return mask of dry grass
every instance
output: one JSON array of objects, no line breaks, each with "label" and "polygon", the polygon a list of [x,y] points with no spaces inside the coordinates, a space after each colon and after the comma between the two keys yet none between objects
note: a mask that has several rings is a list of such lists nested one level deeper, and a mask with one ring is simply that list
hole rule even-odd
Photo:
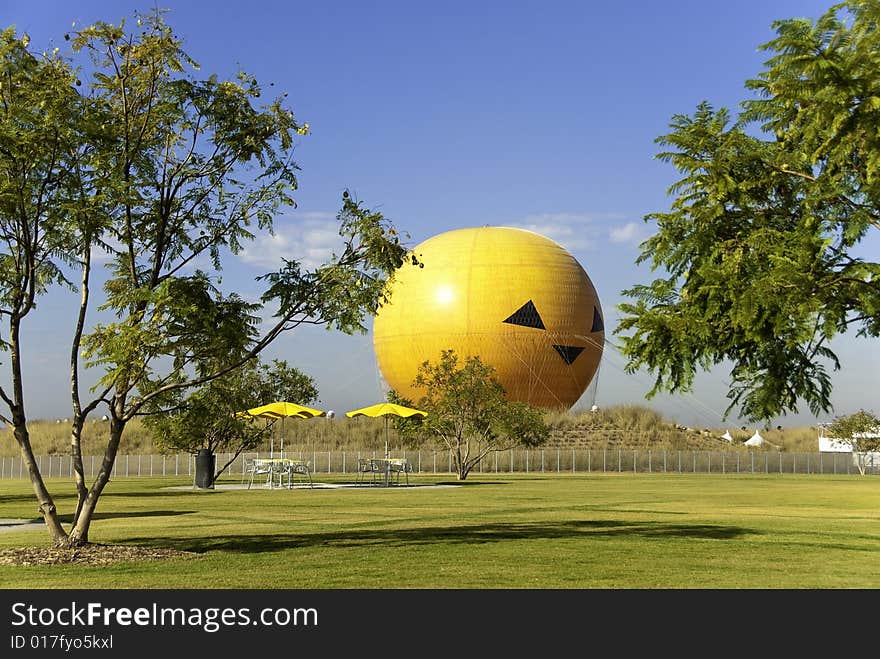
[{"label": "dry grass", "polygon": [[[637,405],[621,405],[592,412],[588,410],[575,410],[564,412],[548,412],[545,419],[553,431],[548,445],[597,449],[617,446],[663,448],[671,450],[737,448],[754,433],[754,428],[713,428],[689,429],[679,426],[648,407]],[[360,450],[367,451],[383,449],[385,439],[384,419],[336,417],[332,419],[289,420],[284,427],[285,447],[310,451]],[[29,423],[33,451],[38,455],[65,455],[69,453],[70,427],[63,420],[37,421]],[[818,450],[816,427],[797,427],[778,429],[761,429],[767,449],[789,452],[813,452]],[[163,453],[140,420],[136,419],[127,425],[120,453],[132,455],[157,455]],[[87,455],[102,454],[108,435],[108,423],[98,420],[90,420],[84,429],[83,452]],[[18,456],[19,452],[10,428],[0,429],[0,456]],[[728,446],[717,440],[726,430],[732,434],[734,440]],[[275,424],[275,449],[281,436],[281,425]],[[269,451],[271,442],[267,439],[261,451]],[[432,449],[431,442],[423,442],[419,448]]]}]

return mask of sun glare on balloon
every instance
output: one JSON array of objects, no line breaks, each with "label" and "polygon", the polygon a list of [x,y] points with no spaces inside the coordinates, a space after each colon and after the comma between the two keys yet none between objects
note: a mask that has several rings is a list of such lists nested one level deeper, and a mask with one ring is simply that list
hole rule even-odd
[{"label": "sun glare on balloon", "polygon": [[455,292],[452,286],[444,284],[437,287],[435,293],[435,300],[438,305],[446,306],[452,303],[455,298]]}]

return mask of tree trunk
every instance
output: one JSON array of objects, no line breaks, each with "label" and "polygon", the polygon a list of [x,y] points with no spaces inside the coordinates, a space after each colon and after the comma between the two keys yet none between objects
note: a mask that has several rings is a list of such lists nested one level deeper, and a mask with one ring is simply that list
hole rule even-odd
[{"label": "tree trunk", "polygon": [[82,457],[81,439],[84,420],[80,414],[75,413],[71,430],[71,444],[70,448],[75,480],[75,485],[77,493],[77,504],[73,519],[73,524],[76,525],[85,502],[88,492],[85,482],[84,469]]},{"label": "tree trunk", "polygon": [[100,469],[82,504],[78,517],[67,539],[65,546],[70,547],[75,547],[87,544],[90,525],[100,496],[110,479],[124,428],[127,422],[113,413],[110,424],[110,437],[103,458]]},{"label": "tree trunk", "polygon": [[20,448],[22,458],[26,465],[33,490],[39,505],[39,510],[44,520],[54,545],[61,545],[66,539],[67,535],[60,522],[54,502],[45,485],[36,463],[29,440],[29,435],[24,418],[18,419],[18,415],[14,415],[15,425],[13,431]]}]

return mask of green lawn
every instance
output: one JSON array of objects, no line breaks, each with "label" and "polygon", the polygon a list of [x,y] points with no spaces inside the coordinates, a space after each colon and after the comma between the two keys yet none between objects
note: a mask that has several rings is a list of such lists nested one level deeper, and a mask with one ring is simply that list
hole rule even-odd
[{"label": "green lawn", "polygon": [[[0,588],[282,588],[311,589],[392,588],[733,589],[843,589],[880,587],[880,479],[875,476],[667,474],[590,474],[476,475],[457,487],[261,490],[217,490],[169,489],[192,481],[165,478],[117,479],[109,483],[92,527],[91,540],[96,543],[146,545],[199,552],[198,558],[101,566],[0,566]],[[37,504],[25,480],[0,480],[0,518],[33,518]],[[46,530],[0,532],[0,548],[48,544]],[[48,482],[52,493],[73,492],[68,480],[55,479]],[[69,514],[74,499],[58,497],[59,510]],[[419,484],[431,483],[431,477],[417,476]]]}]

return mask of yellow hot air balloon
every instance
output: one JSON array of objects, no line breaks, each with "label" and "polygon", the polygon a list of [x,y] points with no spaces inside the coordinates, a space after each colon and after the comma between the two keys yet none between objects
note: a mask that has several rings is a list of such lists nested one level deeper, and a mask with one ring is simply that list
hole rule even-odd
[{"label": "yellow hot air balloon", "polygon": [[401,395],[417,404],[421,391],[411,386],[422,361],[438,362],[442,350],[452,349],[462,358],[472,354],[493,367],[510,400],[518,400],[549,409],[569,409],[581,397],[598,370],[604,344],[604,324],[599,298],[589,277],[577,260],[557,243],[537,233],[521,229],[489,226],[455,230],[439,234],[414,247],[413,251],[422,265],[404,264],[388,284],[389,301],[380,307],[374,320],[373,339],[378,365],[387,383]]}]

